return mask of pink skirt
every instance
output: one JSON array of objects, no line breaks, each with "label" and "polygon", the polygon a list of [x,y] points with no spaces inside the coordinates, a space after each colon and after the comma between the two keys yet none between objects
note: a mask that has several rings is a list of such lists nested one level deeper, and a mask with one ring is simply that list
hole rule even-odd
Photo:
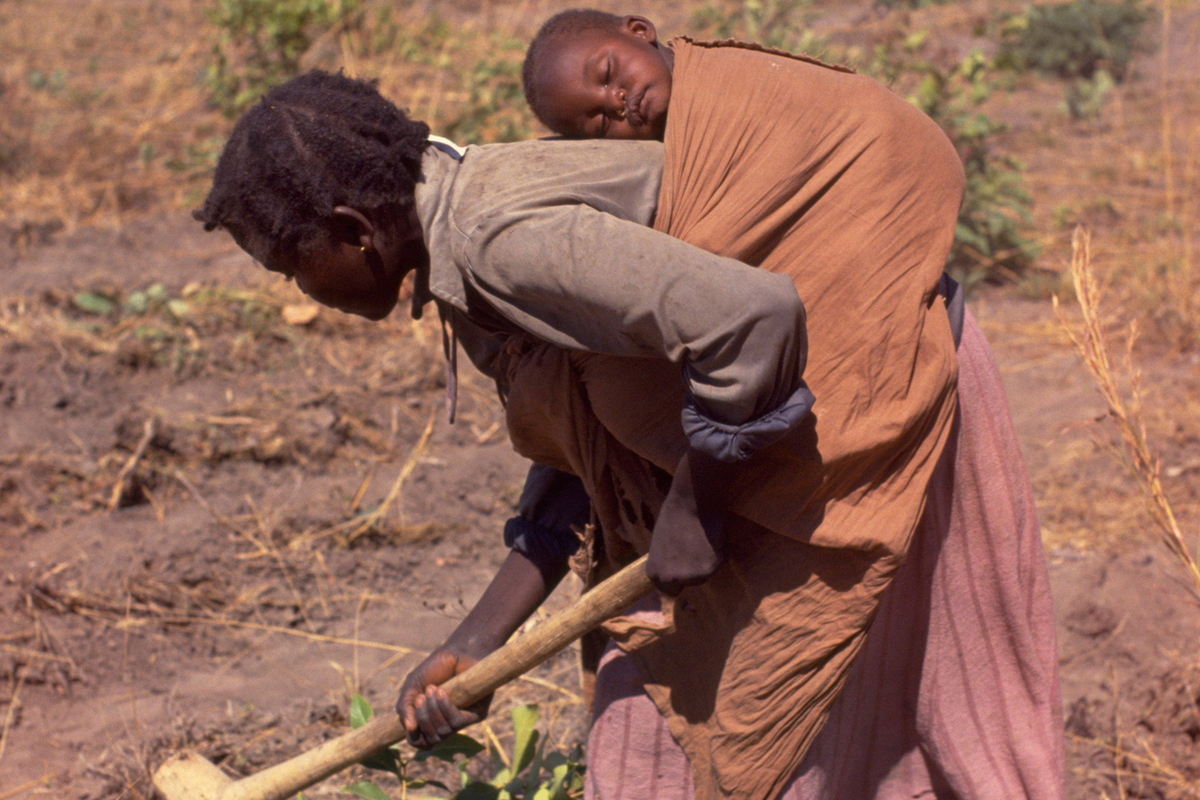
[{"label": "pink skirt", "polygon": [[[779,800],[847,800],[932,798],[1061,800],[1064,796],[1064,744],[1053,611],[1034,501],[999,374],[986,339],[968,311],[959,352],[959,413],[954,436],[932,480],[927,507],[905,562],[885,594],[862,651],[829,719]],[[691,800],[694,791],[688,761],[643,688],[633,658],[610,646],[597,675],[594,722],[588,745],[587,800]]]}]

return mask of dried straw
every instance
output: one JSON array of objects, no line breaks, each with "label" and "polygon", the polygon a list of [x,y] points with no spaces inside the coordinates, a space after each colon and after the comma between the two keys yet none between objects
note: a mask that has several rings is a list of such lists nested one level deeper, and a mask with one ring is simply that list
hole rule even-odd
[{"label": "dried straw", "polygon": [[2,761],[6,747],[10,730],[15,718],[16,711],[20,704],[19,698],[20,692],[24,684],[28,668],[18,669],[14,675],[14,687],[9,700],[8,706],[3,723],[0,727],[0,761]]},{"label": "dried straw", "polygon": [[113,487],[108,503],[107,510],[111,513],[119,507],[122,501],[133,489],[134,474],[139,463],[143,457],[155,435],[158,421],[153,417],[149,417],[144,422],[142,436],[133,453],[120,471]]},{"label": "dried straw", "polygon": [[[1110,355],[1110,346],[1101,321],[1100,309],[1102,294],[1091,263],[1090,234],[1078,227],[1073,235],[1071,272],[1077,299],[1082,313],[1082,321],[1077,327],[1066,321],[1059,307],[1058,298],[1054,297],[1054,307],[1060,323],[1092,375],[1108,409],[1108,416],[1116,425],[1124,445],[1123,454],[1118,456],[1135,478],[1164,544],[1187,574],[1193,594],[1200,600],[1200,569],[1183,535],[1161,482],[1161,463],[1148,443],[1145,425],[1142,419],[1141,372],[1133,366],[1132,350],[1138,334],[1137,320],[1130,320],[1123,365],[1116,365]],[[1122,395],[1121,382],[1128,384],[1128,398]]]},{"label": "dried straw", "polygon": [[51,776],[47,774],[45,776],[31,780],[3,792],[0,792],[0,800],[7,800],[39,786],[49,787]]},{"label": "dried straw", "polygon": [[370,530],[378,528],[380,522],[386,515],[399,496],[404,483],[410,475],[421,457],[424,453],[432,433],[436,416],[436,410],[431,410],[426,426],[420,438],[407,459],[388,494],[378,508],[373,512],[367,515],[362,524],[347,537],[347,543],[354,541],[357,537]]}]

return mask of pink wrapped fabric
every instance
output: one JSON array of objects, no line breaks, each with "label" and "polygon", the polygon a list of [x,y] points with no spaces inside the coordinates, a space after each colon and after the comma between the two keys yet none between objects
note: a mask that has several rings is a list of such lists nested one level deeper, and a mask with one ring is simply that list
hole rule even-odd
[{"label": "pink wrapped fabric", "polygon": [[[779,800],[893,800],[942,797],[1006,800],[1059,800],[1064,797],[1064,752],[1053,613],[1034,502],[999,375],[981,330],[968,312],[959,353],[959,417],[949,447],[931,482],[929,502],[905,562],[886,592],[863,647],[826,724]],[[691,800],[695,791],[687,758],[645,692],[633,658],[610,647],[598,673],[586,795],[589,800]]]}]

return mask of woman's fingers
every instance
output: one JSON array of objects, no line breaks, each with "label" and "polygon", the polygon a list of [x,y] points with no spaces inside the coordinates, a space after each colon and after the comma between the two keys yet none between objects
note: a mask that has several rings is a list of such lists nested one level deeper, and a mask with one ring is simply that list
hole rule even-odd
[{"label": "woman's fingers", "polygon": [[465,669],[465,664],[454,654],[439,649],[410,673],[402,686],[396,705],[396,710],[407,732],[410,743],[419,748],[432,747],[454,732],[484,719],[491,697],[485,698],[467,710],[458,709],[451,701],[445,689],[439,685]]},{"label": "woman's fingers", "polygon": [[480,721],[486,714],[489,698],[467,709],[461,709],[453,704],[445,690],[438,687],[439,696],[438,700],[443,714],[455,731],[463,729]]},{"label": "woman's fingers", "polygon": [[451,707],[448,700],[444,703],[440,702],[446,693],[435,686],[428,686],[426,690],[423,703],[424,721],[423,731],[427,738],[437,742],[453,733],[453,727],[448,718],[451,714],[447,712],[447,706]]},{"label": "woman's fingers", "polygon": [[476,713],[459,709],[452,703],[447,693],[439,687],[429,686],[423,694],[416,698],[412,706],[416,723],[416,737],[410,730],[410,742],[421,747],[429,747],[435,745],[453,733],[478,721],[481,717]]},{"label": "woman's fingers", "polygon": [[435,704],[423,694],[414,701],[413,707],[417,726],[416,734],[410,733],[410,738],[416,746],[424,748],[430,747],[438,743],[445,736],[438,733],[438,724],[434,718],[432,711]]},{"label": "woman's fingers", "polygon": [[416,720],[413,706],[419,689],[412,686],[411,676],[402,687],[395,705],[395,710],[400,717],[407,730],[411,733],[416,727]]}]

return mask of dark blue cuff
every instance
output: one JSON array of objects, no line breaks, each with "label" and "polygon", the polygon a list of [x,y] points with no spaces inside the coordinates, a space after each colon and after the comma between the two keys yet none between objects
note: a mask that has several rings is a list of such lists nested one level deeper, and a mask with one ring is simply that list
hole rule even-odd
[{"label": "dark blue cuff", "polygon": [[780,439],[810,412],[814,403],[814,396],[802,381],[796,391],[776,409],[740,425],[728,425],[714,420],[705,413],[690,394],[686,398],[682,413],[683,428],[691,447],[705,453],[722,462],[740,462]]},{"label": "dark blue cuff", "polygon": [[956,349],[961,343],[965,314],[965,306],[964,293],[959,283],[947,274],[943,274],[942,278],[939,284],[939,292],[944,300]]}]

